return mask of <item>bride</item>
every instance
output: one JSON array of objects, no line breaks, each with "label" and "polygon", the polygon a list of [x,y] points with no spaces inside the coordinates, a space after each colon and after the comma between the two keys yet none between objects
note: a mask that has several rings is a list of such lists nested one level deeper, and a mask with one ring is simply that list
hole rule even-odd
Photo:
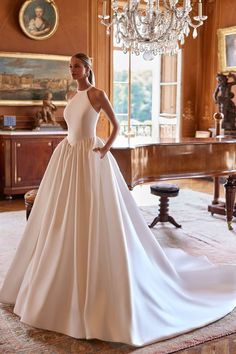
[{"label": "bride", "polygon": [[[68,136],[58,145],[53,154],[41,183],[33,208],[15,255],[0,292],[0,302],[14,304],[14,311],[25,324],[66,334],[73,337],[86,339],[95,338],[106,341],[121,342],[137,346],[141,346],[178,335],[213,322],[231,312],[236,304],[236,267],[232,265],[212,265],[206,257],[194,257],[176,249],[162,249],[145,222],[126,185],[115,161],[109,150],[118,132],[118,123],[106,94],[93,86],[91,62],[88,56],[81,52],[72,56],[70,63],[71,76],[77,81],[77,91],[69,95],[64,114],[68,127]],[[113,126],[113,130],[105,145],[95,134],[96,124],[100,110],[105,112]]]}]

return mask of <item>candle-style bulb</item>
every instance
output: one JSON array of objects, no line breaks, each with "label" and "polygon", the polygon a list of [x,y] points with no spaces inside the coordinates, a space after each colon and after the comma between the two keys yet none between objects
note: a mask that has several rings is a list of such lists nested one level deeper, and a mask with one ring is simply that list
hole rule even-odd
[{"label": "candle-style bulb", "polygon": [[198,16],[201,17],[202,17],[202,4],[201,0],[199,0],[198,5]]},{"label": "candle-style bulb", "polygon": [[105,16],[106,16],[106,1],[103,1],[102,8],[102,15]]}]

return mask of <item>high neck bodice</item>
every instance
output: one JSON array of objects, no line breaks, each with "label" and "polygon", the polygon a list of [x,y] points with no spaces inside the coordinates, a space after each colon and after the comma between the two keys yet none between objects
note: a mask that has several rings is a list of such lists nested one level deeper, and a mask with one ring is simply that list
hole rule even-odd
[{"label": "high neck bodice", "polygon": [[86,138],[91,138],[95,137],[95,133],[96,125],[98,117],[98,114],[92,106],[88,96],[88,92],[91,86],[87,89],[82,91],[78,90],[71,100],[68,103],[64,111],[64,117],[67,123],[68,129],[68,136],[67,138],[70,144],[72,145]]}]

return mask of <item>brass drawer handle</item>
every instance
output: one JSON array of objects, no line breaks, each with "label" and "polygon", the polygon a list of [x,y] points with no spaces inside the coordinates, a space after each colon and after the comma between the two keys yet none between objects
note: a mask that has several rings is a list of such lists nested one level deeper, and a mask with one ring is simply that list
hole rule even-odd
[{"label": "brass drawer handle", "polygon": [[21,143],[17,143],[16,145],[17,147],[21,147]]},{"label": "brass drawer handle", "polygon": [[52,146],[52,143],[50,142],[48,142],[48,146]]},{"label": "brass drawer handle", "polygon": [[21,182],[22,178],[20,177],[18,177],[17,180],[19,182]]}]

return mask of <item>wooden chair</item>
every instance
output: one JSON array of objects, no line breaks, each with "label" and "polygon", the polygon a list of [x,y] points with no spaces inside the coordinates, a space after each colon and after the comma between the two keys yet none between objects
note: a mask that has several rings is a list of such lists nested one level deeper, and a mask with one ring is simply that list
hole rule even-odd
[{"label": "wooden chair", "polygon": [[168,214],[169,198],[171,197],[175,197],[177,196],[179,192],[179,188],[177,185],[169,184],[158,184],[150,187],[151,193],[155,195],[160,197],[159,212],[158,216],[153,219],[152,223],[148,227],[152,228],[159,222],[169,222],[178,228],[181,228],[181,225],[177,223],[173,217]]},{"label": "wooden chair", "polygon": [[31,190],[25,193],[24,197],[26,210],[26,218],[28,221],[29,216],[35,200],[38,190],[39,189],[34,189],[32,190]]}]

